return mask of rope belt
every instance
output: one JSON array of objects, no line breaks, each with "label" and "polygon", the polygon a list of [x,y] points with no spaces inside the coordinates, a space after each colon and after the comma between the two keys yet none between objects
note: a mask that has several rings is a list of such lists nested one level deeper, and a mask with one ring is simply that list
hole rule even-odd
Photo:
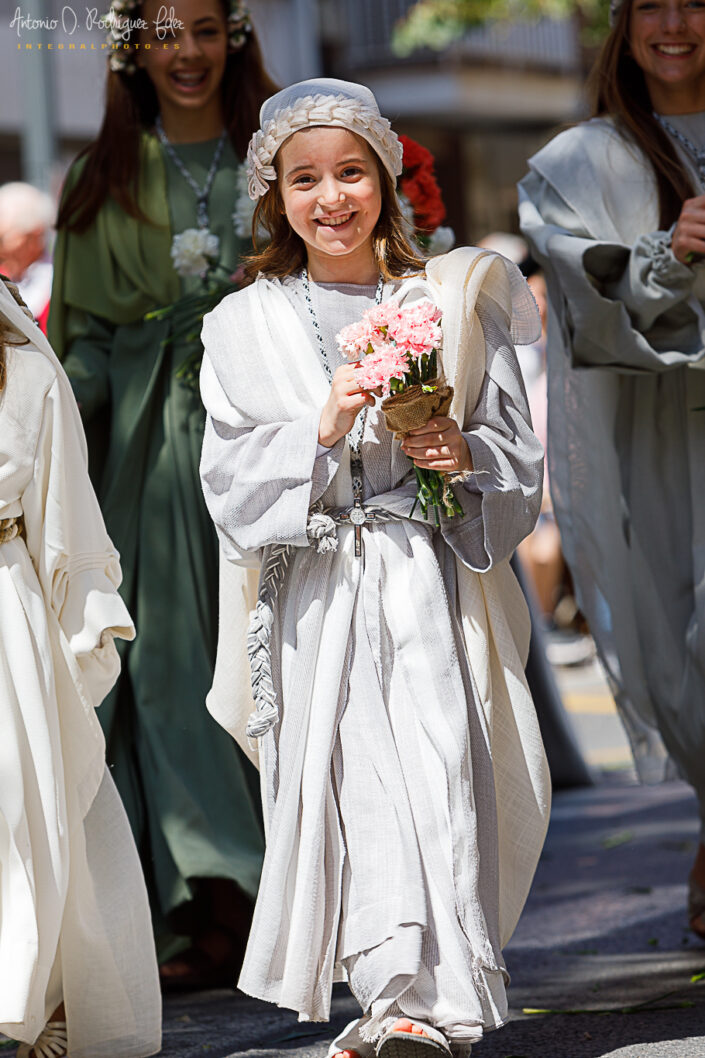
[{"label": "rope belt", "polygon": [[23,535],[24,531],[24,524],[23,515],[14,518],[0,519],[0,544],[6,543],[19,536]]},{"label": "rope belt", "polygon": [[[273,606],[286,574],[291,558],[298,549],[292,544],[273,545],[266,550],[260,581],[258,600],[248,629],[247,646],[255,708],[248,719],[246,734],[251,739],[257,739],[270,730],[280,719],[272,676],[271,657],[271,632],[274,619]],[[355,529],[355,554],[361,554],[359,545],[362,526],[366,524],[381,524],[403,521],[401,517],[379,507],[363,506],[358,502],[353,507],[324,509],[320,504],[310,510],[307,524],[308,543],[320,554],[335,552],[338,548],[337,525],[352,525]]]}]

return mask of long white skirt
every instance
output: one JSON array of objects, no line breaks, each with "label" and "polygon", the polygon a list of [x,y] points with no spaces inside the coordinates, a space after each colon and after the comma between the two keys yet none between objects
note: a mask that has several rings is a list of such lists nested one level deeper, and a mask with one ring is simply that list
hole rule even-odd
[{"label": "long white skirt", "polygon": [[297,1009],[302,1019],[327,1019],[335,967],[344,971],[366,1016],[358,1027],[363,1041],[375,1039],[394,1016],[405,1015],[432,1024],[456,1044],[472,1042],[506,1019],[505,972],[500,949],[497,812],[489,736],[467,661],[456,611],[455,558],[442,542],[436,554],[429,531],[406,521],[366,532],[364,559],[354,558],[352,531],[342,530],[336,555],[297,554],[281,594],[274,652],[282,704],[281,724],[262,740],[262,769],[268,820],[267,851],[251,936],[239,985],[247,993]]},{"label": "long white skirt", "polygon": [[24,542],[18,539],[0,546],[0,894],[0,1031],[15,1039],[32,1044],[59,1003],[65,1001],[71,1058],[138,1058],[157,1052],[161,1043],[161,1001],[146,891],[128,821],[109,774],[105,771],[86,814],[81,808],[80,786],[71,760],[94,751],[96,735],[86,718],[85,703],[67,674],[64,660],[52,637],[42,592]]}]

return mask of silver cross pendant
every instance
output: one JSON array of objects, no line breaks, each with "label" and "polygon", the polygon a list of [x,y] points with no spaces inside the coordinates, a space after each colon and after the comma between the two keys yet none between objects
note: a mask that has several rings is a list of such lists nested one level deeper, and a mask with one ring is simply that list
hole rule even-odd
[{"label": "silver cross pendant", "polygon": [[355,537],[354,549],[355,557],[361,557],[362,551],[362,527],[365,523],[367,519],[359,498],[356,498],[352,509],[350,513],[350,520],[354,527],[354,539]]}]

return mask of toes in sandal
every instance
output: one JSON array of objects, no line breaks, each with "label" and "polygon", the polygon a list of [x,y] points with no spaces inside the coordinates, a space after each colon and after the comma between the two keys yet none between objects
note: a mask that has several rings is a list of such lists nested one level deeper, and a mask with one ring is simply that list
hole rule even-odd
[{"label": "toes in sandal", "polygon": [[396,1030],[393,1027],[383,1034],[378,1043],[376,1049],[377,1058],[435,1058],[450,1058],[450,1048],[445,1038],[438,1030],[419,1022],[411,1021],[411,1025],[415,1025],[424,1030],[425,1036],[410,1031]]},{"label": "toes in sandal", "polygon": [[67,1045],[68,1041],[66,1023],[65,1021],[49,1021],[33,1044],[21,1044],[16,1051],[16,1058],[63,1058],[67,1055]]},{"label": "toes in sandal", "polygon": [[688,910],[689,924],[691,930],[700,938],[705,940],[705,889],[699,885],[691,874],[689,877]]}]

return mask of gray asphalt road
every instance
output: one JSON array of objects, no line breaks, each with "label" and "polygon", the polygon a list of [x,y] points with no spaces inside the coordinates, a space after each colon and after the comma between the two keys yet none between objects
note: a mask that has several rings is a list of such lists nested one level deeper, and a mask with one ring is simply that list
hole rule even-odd
[{"label": "gray asphalt road", "polygon": [[[562,793],[556,797],[549,836],[526,911],[505,956],[512,977],[510,1025],[488,1036],[472,1053],[483,1058],[705,1058],[705,983],[693,984],[690,977],[705,967],[705,947],[688,933],[685,918],[685,880],[695,849],[698,831],[694,800],[686,785],[677,783],[648,788],[632,785],[627,776],[617,774],[596,788]],[[298,1025],[293,1015],[229,992],[213,992],[166,1001],[164,1055],[170,1058],[222,1057],[247,1054],[250,1058],[324,1058],[335,1029],[355,1015],[355,1003],[343,988],[336,992],[331,1025]],[[589,1011],[582,1014],[524,1014],[525,1008]],[[618,1010],[655,1000],[633,1014]]]}]

